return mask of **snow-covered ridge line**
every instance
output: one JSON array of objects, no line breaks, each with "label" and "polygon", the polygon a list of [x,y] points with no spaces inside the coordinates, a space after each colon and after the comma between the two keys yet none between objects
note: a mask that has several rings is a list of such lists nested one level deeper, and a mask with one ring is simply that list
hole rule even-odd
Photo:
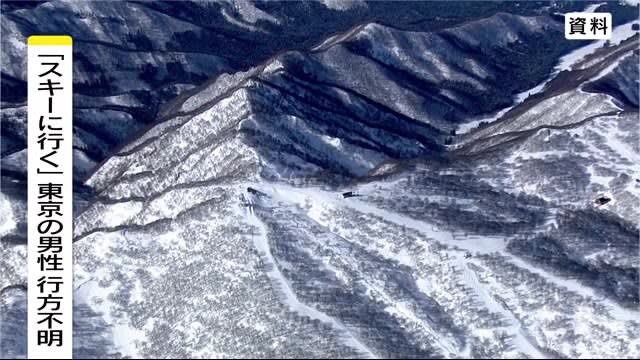
[{"label": "snow-covered ridge line", "polygon": [[466,134],[476,129],[482,123],[490,124],[501,119],[507,112],[521,104],[530,97],[543,91],[548,83],[557,77],[558,74],[563,71],[570,71],[575,65],[579,64],[587,57],[603,47],[607,41],[609,42],[610,46],[616,46],[639,32],[632,30],[632,24],[637,23],[636,20],[615,27],[612,32],[612,37],[610,40],[599,40],[574,50],[560,58],[552,73],[542,82],[530,89],[514,95],[514,104],[499,111],[494,114],[477,119],[460,125],[456,131],[459,134]]},{"label": "snow-covered ridge line", "polygon": [[330,47],[342,42],[347,41],[361,31],[364,27],[368,25],[368,22],[354,27],[351,29],[344,32],[339,33],[329,37],[323,41],[319,44],[311,48],[310,51],[313,52],[323,51],[329,49]]}]

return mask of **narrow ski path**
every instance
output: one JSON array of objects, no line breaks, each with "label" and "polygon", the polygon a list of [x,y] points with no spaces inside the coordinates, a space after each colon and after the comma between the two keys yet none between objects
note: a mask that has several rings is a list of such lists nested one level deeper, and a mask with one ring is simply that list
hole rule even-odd
[{"label": "narrow ski path", "polygon": [[279,291],[284,297],[284,303],[294,312],[329,324],[342,335],[341,339],[345,344],[358,352],[358,356],[363,356],[367,358],[376,358],[375,354],[366,346],[351,332],[342,324],[337,320],[318,310],[299,301],[289,282],[279,269],[273,256],[269,244],[268,235],[268,230],[266,226],[253,211],[253,205],[249,205],[243,209],[239,209],[247,222],[258,229],[258,232],[251,235],[254,246],[260,252],[270,269],[265,273],[270,279],[275,289]]},{"label": "narrow ski path", "polygon": [[439,229],[428,223],[396,212],[381,208],[357,199],[352,199],[348,202],[340,201],[336,198],[334,193],[315,188],[295,188],[289,185],[277,184],[270,185],[280,193],[290,193],[287,195],[302,198],[307,196],[317,203],[325,203],[337,207],[349,208],[356,211],[380,217],[397,224],[416,230],[441,243],[453,246],[472,253],[486,254],[496,252],[508,257],[509,262],[522,269],[541,276],[550,283],[585,297],[596,299],[607,308],[611,317],[616,320],[624,321],[636,318],[640,315],[637,309],[629,309],[621,306],[610,299],[604,298],[593,289],[584,285],[578,280],[564,278],[528,262],[510,253],[506,249],[507,238],[501,237],[479,236],[470,236],[466,238],[455,237],[451,232]]},{"label": "narrow ski path", "polygon": [[484,304],[486,308],[493,312],[500,314],[509,322],[508,330],[514,337],[513,342],[515,346],[534,358],[546,358],[547,356],[540,351],[537,343],[532,339],[526,335],[525,329],[523,329],[521,322],[516,318],[512,312],[500,305],[480,282],[474,271],[470,269],[468,265],[459,254],[455,254],[455,266],[459,268],[462,272],[462,279],[467,287],[473,290],[479,300]]}]

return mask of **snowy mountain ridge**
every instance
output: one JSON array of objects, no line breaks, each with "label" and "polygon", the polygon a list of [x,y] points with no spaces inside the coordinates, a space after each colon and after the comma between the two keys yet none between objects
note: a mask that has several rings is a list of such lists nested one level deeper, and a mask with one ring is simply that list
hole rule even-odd
[{"label": "snowy mountain ridge", "polygon": [[[147,314],[125,311],[143,301],[171,276],[171,283],[187,283],[209,294],[216,309],[228,309],[216,299],[241,291],[230,285],[215,290],[192,279],[217,273],[224,278],[242,276],[242,284],[258,282],[281,300],[267,305],[247,297],[241,306],[277,306],[336,334],[318,339],[319,332],[301,329],[287,336],[291,339],[310,331],[333,355],[357,354],[381,357],[432,356],[607,356],[611,350],[632,358],[638,350],[637,323],[637,261],[628,256],[637,252],[636,230],[600,213],[556,204],[557,194],[541,197],[557,187],[565,173],[541,173],[548,189],[509,193],[499,169],[485,159],[449,163],[439,152],[425,153],[423,161],[344,185],[343,176],[364,176],[343,165],[361,155],[374,168],[391,159],[373,157],[362,150],[329,152],[346,144],[383,144],[380,130],[362,131],[361,140],[321,138],[336,130],[315,123],[312,111],[299,113],[298,101],[326,110],[310,76],[319,66],[290,74],[295,65],[286,54],[279,61],[256,72],[228,77],[183,102],[206,105],[190,114],[183,112],[152,130],[109,161],[88,181],[101,197],[78,217],[76,229],[79,282],[111,284],[107,294],[88,302],[105,313],[122,314],[111,322],[139,334],[143,347],[119,344],[115,347],[143,349],[135,355],[151,356],[160,345],[151,335],[167,326]],[[620,112],[608,95],[573,92],[574,101],[566,101],[566,94],[542,92],[542,97],[554,102],[554,112],[571,108],[577,116],[601,115],[625,129],[634,119]],[[177,339],[203,336],[186,327],[197,318],[207,322],[204,328],[231,326],[198,310],[188,312],[180,303],[200,300],[185,293],[158,306],[180,312]],[[266,270],[245,278],[247,254],[197,256],[214,245],[223,248],[240,246],[259,255],[258,267]],[[616,234],[615,242],[591,233],[585,239],[579,224],[585,216]],[[562,127],[556,135],[533,130],[524,140],[526,144],[567,143]],[[274,332],[254,315],[236,329],[258,334]],[[199,351],[210,355],[229,348],[230,342],[210,338]],[[137,283],[135,291],[126,289],[133,273],[150,271],[149,282]],[[338,97],[354,108],[359,97],[341,86]],[[251,342],[236,350],[268,355],[262,344]],[[542,257],[551,245],[563,249],[550,263]],[[534,105],[507,124],[516,128],[526,114],[537,111]],[[122,258],[120,269],[114,269],[106,259]],[[383,108],[399,120],[407,121],[407,115]],[[507,162],[524,161],[514,154],[503,166],[520,170]],[[360,197],[344,199],[340,193],[350,190]],[[318,348],[310,347],[297,354],[311,356]],[[343,51],[340,42],[325,51]],[[106,296],[120,301],[94,303]],[[295,145],[271,149],[274,143]],[[316,157],[327,153],[326,163]],[[153,246],[146,238],[160,239]],[[616,198],[616,203],[636,200]],[[577,128],[586,131],[592,123]],[[627,190],[637,196],[637,187]],[[302,155],[316,156],[313,162]],[[529,248],[538,242],[542,248]]]},{"label": "snowy mountain ridge", "polygon": [[[306,50],[286,50],[246,69],[217,72],[210,80],[181,93],[160,108],[157,121],[111,153],[88,177],[84,185],[91,190],[74,223],[75,355],[85,357],[384,357],[421,358],[444,357],[636,357],[640,356],[639,268],[637,215],[639,198],[637,96],[631,85],[637,82],[638,36],[632,34],[607,46],[580,52],[579,66],[556,73],[568,49],[551,48],[543,57],[538,48],[552,45],[540,35],[561,36],[561,24],[548,15],[523,16],[499,12],[433,31],[420,31],[364,22],[317,40]],[[0,338],[0,354],[12,357],[24,356],[24,288],[24,246],[3,244],[0,334],[16,334]],[[246,26],[263,27],[278,23],[265,8],[252,15],[252,6],[239,1],[237,17]],[[504,112],[500,119],[456,136],[458,127],[491,112]],[[369,2],[339,11],[364,11],[375,4]],[[514,105],[513,96],[530,92],[531,96]],[[603,197],[610,200],[601,206],[593,202]],[[485,35],[502,28],[500,36]]]}]

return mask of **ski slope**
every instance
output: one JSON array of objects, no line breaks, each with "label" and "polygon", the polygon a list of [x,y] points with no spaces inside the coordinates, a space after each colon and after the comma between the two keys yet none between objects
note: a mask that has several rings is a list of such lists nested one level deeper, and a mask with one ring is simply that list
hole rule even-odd
[{"label": "ski slope", "polygon": [[268,231],[262,222],[257,218],[253,212],[252,207],[258,205],[254,200],[250,200],[251,204],[243,209],[238,209],[238,211],[244,218],[247,222],[257,228],[258,232],[252,235],[253,243],[256,248],[264,257],[267,264],[271,266],[267,273],[273,284],[273,287],[280,290],[284,296],[284,302],[291,310],[303,316],[307,316],[330,324],[337,330],[344,335],[343,339],[346,344],[362,354],[367,358],[376,358],[376,356],[351,332],[335,319],[315,309],[300,302],[285,277],[280,271],[277,263],[272,255],[267,235]]}]

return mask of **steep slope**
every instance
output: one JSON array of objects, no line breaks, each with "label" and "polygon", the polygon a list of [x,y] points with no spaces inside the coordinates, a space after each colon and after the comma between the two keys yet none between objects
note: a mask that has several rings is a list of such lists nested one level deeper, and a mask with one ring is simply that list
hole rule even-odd
[{"label": "steep slope", "polygon": [[[544,18],[529,18],[501,14],[462,27],[437,33],[406,33],[375,25],[364,26],[347,38],[307,54],[299,52],[285,53],[250,71],[233,75],[223,75],[191,96],[174,101],[163,114],[165,121],[137,138],[101,167],[88,183],[100,193],[109,186],[106,174],[121,174],[119,189],[126,191],[125,196],[145,196],[142,186],[148,186],[156,171],[171,172],[160,181],[174,185],[193,180],[203,181],[241,171],[259,174],[266,178],[314,176],[324,172],[339,176],[361,176],[384,160],[436,156],[442,152],[445,137],[455,126],[455,115],[448,114],[469,112],[464,107],[474,106],[459,99],[465,96],[464,87],[477,88],[478,93],[508,102],[510,98],[498,84],[507,73],[494,70],[517,61],[502,59],[497,63],[485,53],[460,61],[465,48],[479,41],[469,34],[479,32],[478,26],[488,29],[506,26],[514,31],[484,46],[474,45],[489,52],[536,35],[544,29],[560,30],[555,22]],[[396,43],[396,52],[419,63],[420,67],[383,54],[388,44]],[[368,50],[361,46],[377,37],[387,37]],[[183,147],[166,147],[181,140],[190,139]],[[232,168],[220,160],[226,157],[235,157]],[[422,51],[432,43],[441,44],[429,53]],[[434,90],[437,86],[449,96],[442,96]],[[353,76],[356,65],[361,76]],[[382,87],[388,90],[382,92],[375,90]],[[173,168],[179,162],[183,167]],[[255,151],[260,160],[252,156]],[[174,159],[167,162],[157,159]]]},{"label": "steep slope", "polygon": [[[527,15],[552,11],[541,9],[540,4],[500,5],[478,2],[442,4],[416,4],[408,11],[391,3],[377,2],[342,8],[318,2],[296,2],[284,7],[259,1],[181,2],[96,1],[82,2],[66,1],[22,3],[5,1],[2,6],[2,106],[2,158],[25,148],[24,108],[26,100],[26,38],[33,34],[70,34],[75,40],[74,74],[75,106],[77,178],[83,179],[85,174],[131,136],[152,122],[163,103],[221,73],[243,71],[259,64],[283,50],[310,48],[330,35],[345,31],[357,25],[374,21],[400,28],[422,31],[449,27],[476,18],[491,16],[499,11],[511,11]],[[575,4],[558,4],[557,9],[572,9]]]},{"label": "steep slope", "polygon": [[[509,102],[510,92],[546,77],[554,58],[576,44],[557,43],[544,57],[536,50],[547,26],[558,30],[558,24],[548,16],[557,11],[568,11],[581,6],[571,3],[559,3],[550,8],[529,2],[522,4],[481,2],[417,3],[404,6],[387,2],[358,3],[350,7],[336,7],[334,3],[296,2],[284,7],[266,2],[237,1],[229,2],[91,2],[58,1],[54,2],[15,3],[3,2],[0,20],[3,36],[2,42],[1,167],[2,192],[10,200],[12,212],[5,218],[16,218],[18,225],[8,234],[13,240],[25,238],[23,225],[26,179],[26,82],[26,37],[32,34],[67,33],[74,37],[75,63],[74,176],[80,204],[92,196],[80,185],[101,162],[153,126],[154,122],[176,117],[173,105],[202,92],[204,88],[229,74],[254,71],[289,49],[303,50],[298,54],[290,51],[286,56],[288,76],[295,76],[302,86],[315,86],[314,92],[327,91],[334,97],[341,97],[339,86],[359,92],[348,96],[364,95],[368,111],[382,105],[420,122],[432,123],[441,130],[452,128],[452,122],[464,121],[467,112],[495,108]],[[431,31],[456,27],[472,20],[477,22],[474,31],[494,32],[495,27],[504,27],[505,36],[493,43],[491,39],[476,39],[465,30],[458,36],[455,29],[432,36]],[[514,86],[504,87],[504,78],[516,76],[531,58],[550,59],[548,64],[539,66]],[[343,61],[352,66],[363,66],[372,71],[365,84],[336,64]],[[369,159],[339,164],[341,171],[362,173],[371,166]],[[425,140],[425,130],[420,130],[404,157],[438,150],[434,148],[422,149],[414,142]],[[328,83],[308,78],[300,70],[302,64],[313,69],[311,75],[330,78]],[[522,42],[524,48],[512,53],[504,41]],[[366,86],[392,86],[390,93],[367,90]],[[496,99],[496,103],[483,105],[474,100],[478,96]],[[467,50],[478,51],[468,63],[461,61]],[[356,34],[361,35],[346,45],[323,49],[344,41]],[[397,153],[375,154],[376,160],[397,157]],[[390,56],[387,50],[397,48],[407,53]],[[289,90],[298,91],[288,79],[272,79],[286,82]],[[529,17],[496,15],[504,11]],[[442,143],[443,134],[436,133],[435,143]],[[381,42],[383,46],[370,47],[372,41]],[[323,159],[311,159],[316,166]],[[364,148],[381,146],[367,143]],[[387,118],[375,120],[384,124]],[[556,30],[551,37],[561,36]],[[416,127],[404,128],[405,133]]]},{"label": "steep slope", "polygon": [[637,83],[637,72],[624,70],[629,69],[629,61],[639,61],[636,52],[640,38],[636,35],[615,46],[600,49],[591,60],[584,61],[572,70],[560,73],[558,77],[547,83],[542,92],[532,96],[508,112],[499,120],[462,136],[454,152],[460,158],[472,157],[485,180],[508,191],[534,194],[559,204],[586,207],[596,206],[594,200],[605,195],[613,201],[597,208],[612,212],[629,221],[635,221],[639,215],[640,189],[640,175],[636,165],[640,159],[638,116],[637,97],[626,84]]}]

